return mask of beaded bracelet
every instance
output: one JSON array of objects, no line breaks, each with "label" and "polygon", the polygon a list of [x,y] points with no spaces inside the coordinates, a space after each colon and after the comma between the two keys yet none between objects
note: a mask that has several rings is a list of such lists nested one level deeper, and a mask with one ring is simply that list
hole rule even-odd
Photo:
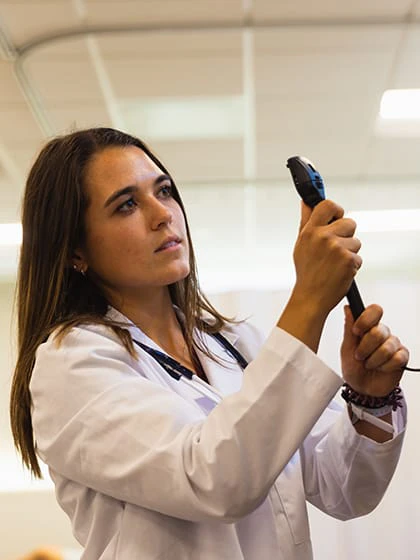
[{"label": "beaded bracelet", "polygon": [[399,407],[402,407],[402,402],[400,402],[403,398],[400,387],[398,386],[391,391],[387,396],[379,397],[361,394],[354,390],[345,382],[341,394],[342,398],[347,402],[363,408],[372,409],[378,409],[388,405],[390,405],[394,411]]}]

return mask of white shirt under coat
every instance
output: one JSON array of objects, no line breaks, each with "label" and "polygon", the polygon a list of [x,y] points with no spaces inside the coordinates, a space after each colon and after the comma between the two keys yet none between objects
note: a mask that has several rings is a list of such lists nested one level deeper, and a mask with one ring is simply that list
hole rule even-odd
[{"label": "white shirt under coat", "polygon": [[[153,358],[139,348],[137,361],[131,357],[113,332],[98,324],[73,328],[58,347],[53,337],[39,347],[31,383],[34,431],[39,457],[49,466],[59,504],[70,518],[75,536],[84,548],[83,560],[308,560],[312,558],[306,500],[337,519],[347,519],[368,513],[378,504],[392,476],[401,450],[406,414],[405,407],[394,414],[395,437],[382,445],[356,433],[345,410],[330,402],[343,381],[308,348],[276,326],[263,344],[260,335],[246,323],[225,328],[223,333],[251,363],[244,373],[218,342],[206,334],[205,341],[212,353],[220,359],[220,364],[199,353],[199,357],[210,384],[206,400],[195,383],[173,380]],[[134,339],[159,348],[130,322],[129,329]],[[224,396],[222,402],[212,387]],[[112,309],[114,318],[123,318]]]}]

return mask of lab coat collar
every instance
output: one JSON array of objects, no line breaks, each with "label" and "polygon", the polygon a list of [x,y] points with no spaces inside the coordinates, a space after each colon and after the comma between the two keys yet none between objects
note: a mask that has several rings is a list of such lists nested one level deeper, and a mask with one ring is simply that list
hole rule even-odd
[{"label": "lab coat collar", "polygon": [[[137,340],[154,348],[162,350],[161,348],[127,317],[115,308],[111,306],[109,306],[107,313],[108,318],[121,324],[128,329],[132,337]],[[240,336],[229,329],[225,329],[222,334],[234,346]],[[173,306],[179,319],[182,321],[184,320],[184,314],[177,306]],[[199,336],[198,330],[194,335]],[[209,316],[209,321],[212,319]]]},{"label": "lab coat collar", "polygon": [[[221,394],[225,395],[230,394],[239,390],[242,382],[242,371],[239,365],[236,361],[221,345],[218,341],[211,336],[196,330],[194,336],[203,340],[207,349],[215,357],[216,361],[208,356],[205,352],[201,351],[199,344],[197,349],[200,361],[208,379],[210,387],[215,387]],[[165,352],[165,350],[160,347],[129,319],[115,308],[110,307],[108,312],[107,317],[117,322],[129,330],[132,338],[152,348]],[[233,345],[239,337],[230,331],[230,330],[222,333]],[[175,309],[181,321],[183,319],[183,314],[177,307]],[[223,370],[220,367],[220,363],[224,364]],[[219,373],[223,371],[223,376]]]},{"label": "lab coat collar", "polygon": [[155,349],[162,350],[155,342],[151,339],[138,327],[127,317],[115,308],[111,306],[108,309],[106,316],[113,321],[118,323],[129,331],[132,338]]}]

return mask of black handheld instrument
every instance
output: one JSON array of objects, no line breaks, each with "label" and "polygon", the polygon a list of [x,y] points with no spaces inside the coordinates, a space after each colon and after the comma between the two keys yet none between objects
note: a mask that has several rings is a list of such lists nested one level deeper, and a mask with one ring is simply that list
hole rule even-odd
[{"label": "black handheld instrument", "polygon": [[[325,193],[323,179],[319,173],[308,159],[303,157],[295,156],[287,159],[287,164],[293,179],[297,191],[305,203],[312,208],[325,199]],[[354,318],[356,320],[365,308],[355,281],[353,281],[347,294],[347,298]]]}]

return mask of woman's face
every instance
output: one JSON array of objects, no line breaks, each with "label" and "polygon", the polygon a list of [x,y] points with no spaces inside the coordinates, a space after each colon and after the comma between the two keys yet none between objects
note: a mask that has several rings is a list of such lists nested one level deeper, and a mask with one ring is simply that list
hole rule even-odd
[{"label": "woman's face", "polygon": [[185,220],[181,208],[172,195],[172,184],[170,178],[140,149],[134,146],[107,148],[93,156],[87,167],[85,181],[89,203],[86,215],[86,239],[84,247],[77,249],[75,263],[80,268],[87,267],[89,272],[109,296],[134,296],[167,286],[186,277],[189,273],[189,251]]}]

